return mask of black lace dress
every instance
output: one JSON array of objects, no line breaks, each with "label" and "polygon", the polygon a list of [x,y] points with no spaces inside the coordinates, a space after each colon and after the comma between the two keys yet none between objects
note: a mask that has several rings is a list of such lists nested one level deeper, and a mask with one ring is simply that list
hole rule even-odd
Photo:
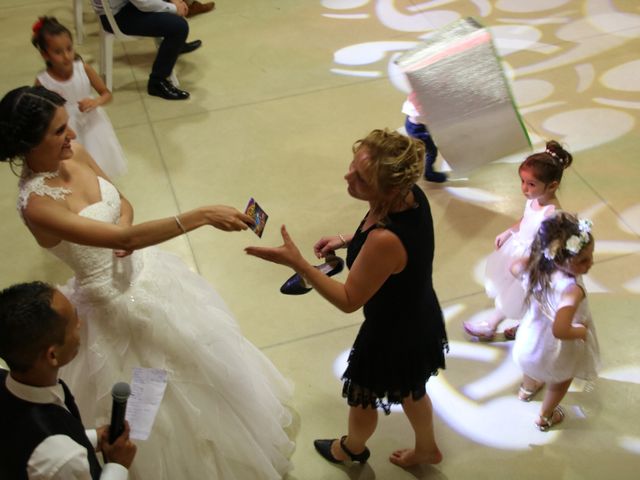
[{"label": "black lace dress", "polygon": [[374,407],[381,406],[388,415],[391,404],[401,403],[402,399],[410,395],[416,400],[425,395],[425,384],[429,377],[445,366],[444,352],[449,348],[441,309],[432,284],[432,265],[434,253],[434,241],[433,224],[429,204],[425,195],[419,187],[413,186],[416,207],[401,212],[389,214],[383,225],[375,225],[362,232],[363,219],[350,243],[347,254],[347,264],[350,268],[371,231],[376,228],[387,228],[399,237],[407,252],[408,258],[405,270],[389,277],[382,286],[364,306],[365,319],[356,338],[349,357],[348,366],[343,375],[343,395],[351,406]]}]

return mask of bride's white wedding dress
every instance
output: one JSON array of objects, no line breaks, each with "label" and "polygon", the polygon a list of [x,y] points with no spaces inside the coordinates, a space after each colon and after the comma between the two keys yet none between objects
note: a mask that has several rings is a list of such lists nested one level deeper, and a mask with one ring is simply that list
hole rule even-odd
[{"label": "bride's white wedding dress", "polygon": [[[130,472],[130,478],[150,480],[252,480],[281,478],[291,467],[288,459],[294,446],[283,429],[291,422],[290,412],[283,406],[291,397],[291,386],[261,352],[245,338],[223,301],[207,282],[189,269],[179,258],[155,248],[146,248],[120,260],[110,249],[89,247],[63,241],[49,250],[74,270],[75,276],[62,290],[75,306],[82,321],[82,343],[77,358],[63,369],[61,376],[70,384],[86,425],[103,425],[109,422],[112,385],[119,381],[131,381],[133,366],[164,368],[168,373],[168,384],[150,438],[146,441],[137,441],[138,451]],[[78,215],[104,222],[117,223],[120,212],[120,200],[115,186],[98,177],[102,200],[83,209]],[[62,199],[68,190],[46,186],[45,179],[56,174],[32,174],[21,181],[19,208],[24,208],[31,193]]]}]

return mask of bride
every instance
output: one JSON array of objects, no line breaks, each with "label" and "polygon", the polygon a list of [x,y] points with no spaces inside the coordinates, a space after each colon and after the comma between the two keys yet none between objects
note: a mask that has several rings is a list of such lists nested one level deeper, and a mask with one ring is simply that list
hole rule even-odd
[{"label": "bride", "polygon": [[84,320],[81,351],[77,360],[61,375],[70,383],[87,424],[108,423],[111,406],[110,389],[115,382],[131,378],[133,366],[164,368],[168,373],[167,388],[149,440],[138,444],[138,453],[130,472],[132,478],[201,480],[206,479],[279,479],[291,468],[288,458],[294,446],[284,430],[292,418],[283,404],[291,398],[291,386],[264,355],[242,335],[236,321],[212,287],[176,257],[151,246],[206,225],[225,231],[245,230],[253,219],[229,206],[205,206],[170,217],[133,225],[133,209],[79,143],[75,143],[62,97],[41,87],[22,87],[8,92],[0,103],[0,161],[22,160],[18,208],[23,220],[41,247],[45,248],[73,269],[75,276],[63,290]]}]

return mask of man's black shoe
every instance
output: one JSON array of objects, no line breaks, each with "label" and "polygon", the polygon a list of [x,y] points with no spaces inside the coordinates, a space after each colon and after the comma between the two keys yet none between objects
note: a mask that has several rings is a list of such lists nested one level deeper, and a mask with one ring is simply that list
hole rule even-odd
[{"label": "man's black shoe", "polygon": [[190,42],[186,42],[183,46],[180,52],[180,54],[184,54],[192,52],[202,46],[202,41],[200,40],[195,40]]},{"label": "man's black shoe", "polygon": [[149,79],[147,91],[149,95],[160,97],[169,100],[183,100],[189,98],[190,94],[188,92],[178,89],[168,80]]}]

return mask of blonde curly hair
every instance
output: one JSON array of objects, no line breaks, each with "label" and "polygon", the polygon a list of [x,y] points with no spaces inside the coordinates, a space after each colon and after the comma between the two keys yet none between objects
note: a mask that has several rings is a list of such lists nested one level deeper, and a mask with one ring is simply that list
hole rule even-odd
[{"label": "blonde curly hair", "polygon": [[364,147],[369,154],[369,163],[367,171],[368,180],[375,189],[384,195],[395,193],[389,200],[380,202],[375,207],[375,211],[383,218],[387,215],[394,202],[406,195],[423,174],[425,149],[424,144],[418,140],[387,129],[375,129],[365,137],[356,141],[353,145],[352,149],[355,154]]}]

